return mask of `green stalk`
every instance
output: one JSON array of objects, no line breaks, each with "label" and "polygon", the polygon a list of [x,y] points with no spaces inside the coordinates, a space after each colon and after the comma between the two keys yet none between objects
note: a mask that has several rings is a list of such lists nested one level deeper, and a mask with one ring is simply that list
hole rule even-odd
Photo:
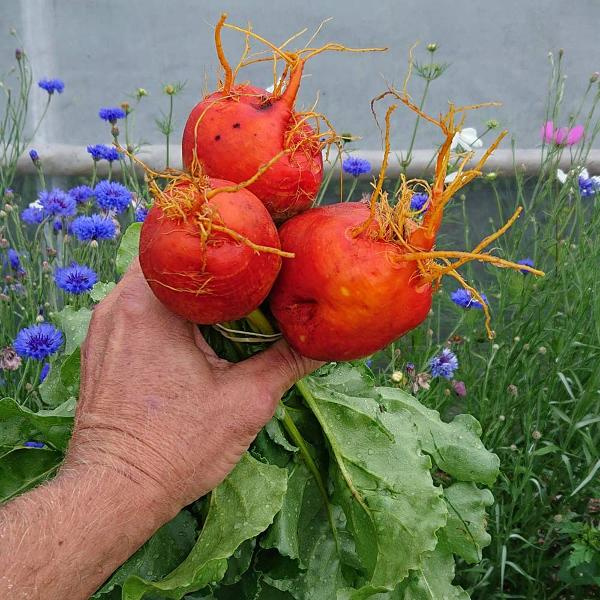
[{"label": "green stalk", "polygon": [[[339,541],[327,492],[319,470],[308,449],[305,440],[292,419],[286,410],[284,403],[280,400],[279,407],[283,415],[282,422],[285,429],[299,449],[303,459],[308,469],[314,478],[321,494],[338,551],[339,551]],[[297,383],[296,387],[300,390]]]},{"label": "green stalk", "polygon": [[354,177],[350,190],[346,198],[346,202],[349,202],[357,186],[358,181],[358,177]]}]

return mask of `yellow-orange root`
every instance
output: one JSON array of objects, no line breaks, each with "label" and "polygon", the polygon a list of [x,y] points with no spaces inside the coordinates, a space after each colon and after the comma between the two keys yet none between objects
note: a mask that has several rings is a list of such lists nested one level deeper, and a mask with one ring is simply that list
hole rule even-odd
[{"label": "yellow-orange root", "polygon": [[[256,252],[276,254],[284,258],[293,258],[294,254],[280,249],[257,244],[248,238],[224,225],[217,209],[207,201],[220,193],[234,193],[249,186],[282,157],[287,151],[281,152],[259,168],[251,178],[238,184],[211,188],[209,178],[196,169],[189,173],[170,168],[160,172],[152,169],[131,152],[115,141],[115,146],[118,151],[124,153],[143,169],[150,193],[154,201],[161,209],[167,218],[185,221],[192,218],[197,226],[202,243],[206,244],[214,230],[228,235],[233,239],[250,247]],[[190,186],[198,195],[189,192]],[[159,185],[159,181],[165,182],[164,187]]]},{"label": "yellow-orange root", "polygon": [[[371,101],[372,111],[377,119],[374,108],[375,103],[389,96],[401,102],[425,120],[439,127],[445,137],[438,154],[432,183],[419,179],[408,180],[402,174],[398,191],[392,203],[383,187],[390,149],[391,116],[398,104],[388,106],[385,117],[384,150],[382,166],[369,201],[370,211],[367,220],[353,230],[353,236],[366,235],[372,239],[379,239],[397,244],[404,250],[394,258],[400,261],[415,261],[421,281],[437,289],[443,276],[448,275],[457,280],[482,305],[485,316],[485,326],[490,339],[494,337],[489,309],[480,292],[464,280],[457,270],[466,263],[474,260],[489,263],[499,267],[528,272],[538,276],[545,275],[542,271],[486,253],[484,249],[506,232],[515,223],[523,208],[518,208],[510,219],[498,230],[485,238],[471,252],[434,249],[435,239],[442,221],[445,206],[460,189],[481,174],[484,164],[508,132],[501,132],[472,169],[467,169],[467,164],[473,157],[473,151],[456,154],[456,173],[452,179],[447,179],[454,137],[463,127],[466,111],[497,104],[489,103],[458,107],[450,103],[448,111],[437,119],[427,114],[411,101],[406,89],[412,65],[412,48],[408,74],[402,92],[391,88]],[[429,198],[421,210],[411,210],[411,199],[416,192],[425,192]]]}]

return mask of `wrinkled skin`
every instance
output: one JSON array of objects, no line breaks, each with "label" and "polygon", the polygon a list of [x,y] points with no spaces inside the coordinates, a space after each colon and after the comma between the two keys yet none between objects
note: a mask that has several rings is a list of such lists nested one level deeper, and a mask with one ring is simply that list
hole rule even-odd
[{"label": "wrinkled skin", "polygon": [[[212,232],[204,246],[200,237],[200,228],[192,214],[185,220],[168,218],[156,204],[150,211],[142,228],[140,240],[140,261],[143,272],[153,292],[161,302],[176,314],[194,323],[209,324],[239,319],[256,309],[269,293],[281,266],[281,257],[273,253],[257,252],[247,245],[222,232]],[[264,206],[254,195],[245,189],[232,193],[218,193],[208,203],[217,210],[219,217],[215,222],[231,229],[257,244],[278,249],[280,245],[276,227]],[[210,180],[213,188],[232,184],[228,181]],[[199,208],[202,204],[199,192],[190,191],[198,196]]]},{"label": "wrinkled skin", "polygon": [[[260,168],[286,147],[286,132],[295,124],[295,113],[284,97],[274,98],[263,89],[251,86],[234,86],[228,96],[223,92],[216,92],[206,97],[194,107],[185,126],[182,143],[182,152],[184,167],[189,170],[196,166],[209,176],[233,181],[239,183],[251,178]],[[298,130],[288,141],[288,147],[298,148],[292,153],[284,155],[253,183],[247,188],[263,202],[276,222],[280,222],[310,207],[321,185],[323,170],[320,146],[308,137],[315,133],[309,125],[303,123]],[[197,154],[197,164],[194,160],[194,148]]]},{"label": "wrinkled skin", "polygon": [[316,359],[330,361],[345,361],[366,356],[384,347],[421,323],[431,308],[431,286],[420,278],[415,262],[397,261],[403,250],[394,243],[369,239],[368,232],[353,238],[352,229],[365,222],[369,215],[369,208],[363,203],[344,203],[313,209],[291,219],[279,229],[282,249],[296,253],[296,258],[285,262],[270,297],[271,309],[286,340],[301,354]]}]

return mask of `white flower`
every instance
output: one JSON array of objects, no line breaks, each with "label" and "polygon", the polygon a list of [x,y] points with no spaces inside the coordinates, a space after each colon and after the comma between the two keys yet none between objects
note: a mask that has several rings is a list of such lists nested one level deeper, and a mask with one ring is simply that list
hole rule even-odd
[{"label": "white flower", "polygon": [[[557,169],[557,178],[561,184],[564,184],[569,176],[578,177],[582,177],[586,180],[590,178],[588,170],[584,167],[582,168],[576,168],[569,171],[565,173],[562,169]],[[591,178],[593,182],[593,180],[600,177],[596,176]]]},{"label": "white flower", "polygon": [[561,169],[557,169],[557,178],[561,184],[564,184],[566,182],[568,175]]},{"label": "white flower", "polygon": [[29,203],[29,207],[35,209],[42,209],[44,208],[42,204],[41,204],[39,200],[36,200],[36,201]]},{"label": "white flower", "polygon": [[479,137],[475,128],[467,127],[457,132],[454,136],[450,147],[451,150],[470,151],[483,146],[483,142]]}]

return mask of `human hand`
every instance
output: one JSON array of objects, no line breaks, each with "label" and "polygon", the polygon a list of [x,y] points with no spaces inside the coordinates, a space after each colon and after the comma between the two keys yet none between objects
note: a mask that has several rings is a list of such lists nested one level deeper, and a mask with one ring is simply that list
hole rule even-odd
[{"label": "human hand", "polygon": [[318,367],[320,363],[301,357],[281,340],[262,353],[235,365],[218,358],[203,338],[197,327],[171,313],[153,295],[136,261],[120,283],[94,310],[87,338],[82,347],[81,388],[73,435],[65,463],[65,471],[83,467],[87,470],[99,467],[119,473],[139,486],[138,493],[147,497],[169,516],[218,485],[233,468],[259,431],[272,416],[282,394],[297,380]]}]

